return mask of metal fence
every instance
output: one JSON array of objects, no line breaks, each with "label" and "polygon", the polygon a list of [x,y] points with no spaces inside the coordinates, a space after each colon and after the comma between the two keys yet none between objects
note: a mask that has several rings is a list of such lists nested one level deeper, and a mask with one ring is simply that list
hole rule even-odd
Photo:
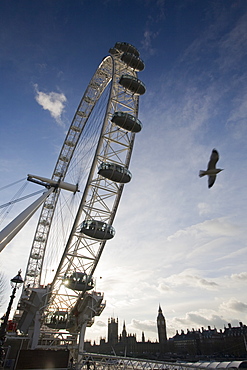
[{"label": "metal fence", "polygon": [[75,370],[131,370],[173,370],[204,369],[208,368],[221,369],[236,369],[241,367],[247,367],[247,361],[245,366],[240,365],[244,363],[241,361],[235,361],[234,363],[228,362],[199,362],[195,363],[183,362],[169,362],[159,361],[144,359],[139,359],[124,357],[104,355],[88,353],[84,353],[79,356],[79,360],[75,367]]}]

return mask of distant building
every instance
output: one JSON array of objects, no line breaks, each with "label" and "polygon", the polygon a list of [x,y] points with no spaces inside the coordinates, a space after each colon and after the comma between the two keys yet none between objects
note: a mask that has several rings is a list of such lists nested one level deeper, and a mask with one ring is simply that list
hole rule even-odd
[{"label": "distant building", "polygon": [[142,356],[145,354],[147,358],[153,353],[157,354],[164,351],[165,346],[165,342],[167,342],[166,328],[165,319],[159,306],[157,322],[157,328],[161,342],[161,346],[157,340],[156,342],[146,341],[144,332],[142,332],[142,337],[140,342],[137,343],[136,334],[127,333],[126,326],[124,320],[122,332],[118,336],[118,319],[112,318],[108,319],[108,341],[102,338],[100,340],[100,344],[98,345],[93,344],[92,346],[90,341],[85,341],[85,350],[89,352],[111,354],[115,354],[125,356]]},{"label": "distant building", "polygon": [[108,343],[112,345],[115,345],[118,341],[118,319],[112,318],[110,319],[108,319]]},{"label": "distant building", "polygon": [[240,359],[247,358],[247,345],[246,341],[247,337],[247,326],[240,322],[238,327],[232,327],[230,323],[225,329],[219,331],[215,328],[208,327],[207,329],[203,328],[196,330],[195,329],[189,330],[188,329],[186,334],[182,329],[180,335],[177,330],[175,337],[169,339],[168,345],[171,352],[179,354],[181,356],[188,356],[205,358],[209,356],[213,358],[223,359],[228,358]]},{"label": "distant building", "polygon": [[101,338],[99,345],[92,344],[88,341],[85,341],[85,350],[89,352],[107,354],[111,354],[123,356],[142,357],[153,359],[183,358],[184,359],[203,359],[207,358],[216,359],[219,361],[230,358],[235,359],[247,359],[247,326],[240,322],[238,327],[232,327],[230,323],[225,329],[219,331],[215,328],[208,327],[207,329],[203,328],[184,331],[176,332],[175,336],[167,340],[166,320],[159,305],[157,320],[158,341],[154,342],[146,341],[144,332],[142,332],[142,337],[139,343],[136,339],[136,334],[131,334],[127,333],[126,326],[124,320],[122,332],[118,336],[118,319],[112,318],[108,320],[108,342]]}]

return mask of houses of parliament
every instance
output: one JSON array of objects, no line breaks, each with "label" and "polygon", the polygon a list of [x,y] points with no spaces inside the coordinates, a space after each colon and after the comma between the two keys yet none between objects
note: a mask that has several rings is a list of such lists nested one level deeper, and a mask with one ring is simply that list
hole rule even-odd
[{"label": "houses of parliament", "polygon": [[240,322],[238,327],[234,327],[230,324],[222,330],[218,330],[209,326],[206,328],[194,329],[184,332],[182,329],[180,335],[177,331],[174,337],[167,339],[166,320],[159,305],[157,319],[157,329],[158,339],[154,342],[145,339],[145,334],[143,331],[141,341],[137,342],[136,334],[128,334],[126,330],[126,326],[124,321],[121,335],[118,334],[118,319],[112,318],[108,319],[108,336],[107,341],[101,337],[99,346],[89,341],[85,341],[84,348],[87,352],[122,356],[155,359],[199,359],[212,358],[220,360],[229,359],[229,358],[242,360],[247,358],[247,326]]}]

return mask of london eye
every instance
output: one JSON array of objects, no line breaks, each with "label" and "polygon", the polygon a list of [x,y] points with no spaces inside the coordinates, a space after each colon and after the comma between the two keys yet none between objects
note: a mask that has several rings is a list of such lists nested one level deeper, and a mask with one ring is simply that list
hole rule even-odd
[{"label": "london eye", "polygon": [[[66,330],[71,333],[81,333],[82,340],[87,326],[92,325],[94,315],[100,315],[104,307],[103,295],[95,291],[94,273],[107,241],[113,239],[115,234],[114,221],[124,186],[131,181],[130,161],[136,133],[141,132],[142,124],[138,117],[139,96],[145,93],[145,86],[136,74],[145,68],[137,49],[129,43],[117,42],[113,48],[109,50],[109,55],[103,59],[90,81],[77,109],[63,144],[52,176],[50,180],[38,175],[28,174],[28,180],[42,184],[52,189],[43,204],[40,214],[32,244],[25,275],[25,286],[18,307],[20,312],[19,329],[26,334],[33,327],[33,348],[37,345],[41,331],[48,329],[52,331]],[[55,266],[51,269],[52,261]]]}]

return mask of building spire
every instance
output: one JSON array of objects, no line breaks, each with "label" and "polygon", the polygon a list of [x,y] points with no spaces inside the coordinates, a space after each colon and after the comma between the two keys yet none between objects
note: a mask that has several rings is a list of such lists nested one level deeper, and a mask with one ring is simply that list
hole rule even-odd
[{"label": "building spire", "polygon": [[122,338],[125,342],[127,336],[126,325],[125,326],[125,321],[124,319],[122,334]]},{"label": "building spire", "polygon": [[142,342],[144,343],[145,342],[145,338],[144,331],[142,331]]}]

